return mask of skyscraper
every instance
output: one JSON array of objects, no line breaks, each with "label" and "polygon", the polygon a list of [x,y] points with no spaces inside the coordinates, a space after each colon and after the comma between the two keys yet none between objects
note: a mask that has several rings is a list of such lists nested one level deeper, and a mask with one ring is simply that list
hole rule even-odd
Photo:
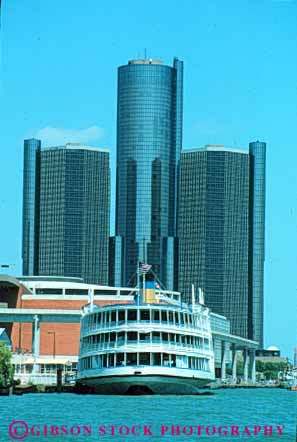
[{"label": "skyscraper", "polygon": [[207,146],[203,149],[183,151],[181,157],[180,203],[179,212],[179,289],[189,301],[192,284],[203,289],[207,305],[215,312],[225,315],[231,322],[231,331],[235,334],[257,340],[263,345],[263,277],[264,241],[265,183],[265,143],[251,143],[250,152],[242,150],[226,148],[219,145]]},{"label": "skyscraper", "polygon": [[[35,212],[34,248],[28,241],[24,243],[24,256],[29,257],[29,263],[33,262],[33,274],[37,275],[82,277],[86,282],[108,284],[108,260],[110,176],[108,151],[73,143],[69,143],[64,146],[36,150],[35,173],[35,194],[24,191],[24,212],[27,213],[27,206],[31,207],[35,200]],[[24,177],[34,172],[33,168],[29,171],[24,168]],[[28,264],[24,260],[24,274],[28,274]]]},{"label": "skyscraper", "polygon": [[176,219],[178,187],[178,171],[182,140],[183,86],[183,63],[175,58],[172,67],[165,65],[159,60],[133,60],[118,69],[117,149],[116,231],[117,243],[121,250],[122,261],[121,266],[122,284],[133,284],[138,262],[145,261],[152,264],[154,271],[167,288],[173,288],[176,284],[174,267],[176,259],[175,251],[176,243]]},{"label": "skyscraper", "polygon": [[22,225],[23,229],[22,236],[22,249],[23,271],[23,275],[34,275],[36,270],[35,267],[34,256],[36,255],[38,246],[38,223],[39,203],[39,167],[40,155],[41,141],[36,139],[29,139],[24,141],[24,153],[23,176],[23,220]]},{"label": "skyscraper", "polygon": [[258,141],[249,143],[250,163],[251,191],[250,198],[250,281],[249,287],[250,289],[250,307],[251,315],[249,335],[259,342],[263,346],[264,288],[264,271],[265,249],[265,216],[266,158],[266,143]]}]

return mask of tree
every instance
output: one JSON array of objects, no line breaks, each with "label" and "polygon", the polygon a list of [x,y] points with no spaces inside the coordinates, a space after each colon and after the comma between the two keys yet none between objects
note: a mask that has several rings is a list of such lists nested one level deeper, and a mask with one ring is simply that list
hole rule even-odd
[{"label": "tree", "polygon": [[2,342],[0,342],[0,387],[6,387],[10,386],[13,382],[14,369],[12,364],[11,361],[11,353],[8,347]]}]

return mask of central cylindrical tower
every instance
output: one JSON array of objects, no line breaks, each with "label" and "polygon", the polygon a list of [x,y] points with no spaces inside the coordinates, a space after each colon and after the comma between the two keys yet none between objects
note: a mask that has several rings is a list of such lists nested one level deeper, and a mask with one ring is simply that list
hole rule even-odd
[{"label": "central cylindrical tower", "polygon": [[164,65],[160,60],[133,60],[118,69],[117,151],[117,189],[116,212],[116,234],[122,238],[122,284],[132,283],[139,260],[153,265],[154,271],[167,288],[173,288],[176,276],[174,271],[175,253],[176,220],[178,169],[182,140],[183,63],[175,58],[173,67]]}]

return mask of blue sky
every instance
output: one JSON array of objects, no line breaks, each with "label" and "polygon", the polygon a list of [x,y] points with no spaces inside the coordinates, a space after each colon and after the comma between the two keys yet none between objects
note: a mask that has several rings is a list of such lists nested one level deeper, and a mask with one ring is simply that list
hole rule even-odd
[{"label": "blue sky", "polygon": [[62,144],[66,141],[79,141],[110,149],[113,164],[115,160],[117,67],[138,56],[143,56],[145,47],[149,57],[159,57],[170,65],[174,56],[184,60],[184,148],[197,147],[213,143],[221,143],[229,146],[247,148],[249,141],[259,139],[267,142],[267,206],[265,284],[265,345],[277,344],[290,358],[296,342],[297,285],[296,281],[297,247],[297,150],[296,141],[297,87],[297,0],[186,0],[182,3],[176,0],[140,2],[135,0],[109,2],[105,0],[74,0],[52,1],[29,0],[18,2],[3,0],[2,4],[0,130],[1,151],[0,202],[0,263],[13,263],[13,274],[21,274],[21,239],[23,138],[40,135],[46,145]]}]

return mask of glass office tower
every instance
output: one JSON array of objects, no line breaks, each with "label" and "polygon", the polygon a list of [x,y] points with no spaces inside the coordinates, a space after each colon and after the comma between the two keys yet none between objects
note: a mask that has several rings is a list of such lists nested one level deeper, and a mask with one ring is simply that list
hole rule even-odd
[{"label": "glass office tower", "polygon": [[205,294],[206,304],[214,311],[230,318],[232,333],[258,341],[263,349],[263,296],[265,228],[265,175],[266,143],[257,141],[249,144],[249,152],[235,149],[231,149],[218,145],[192,150],[183,151],[181,157],[180,201],[178,222],[179,252],[179,289],[187,300],[191,301],[191,284],[195,284],[196,290],[201,287]]},{"label": "glass office tower", "polygon": [[266,143],[258,141],[249,143],[250,163],[251,189],[250,199],[251,203],[250,212],[250,240],[251,246],[250,269],[250,303],[251,317],[249,335],[259,342],[263,349],[263,343],[264,301],[264,271],[265,249],[265,189],[266,167]]},{"label": "glass office tower", "polygon": [[249,197],[250,188],[249,175],[250,160],[248,152],[226,148],[222,146],[207,146],[203,149],[183,151],[181,157],[181,171],[179,225],[179,289],[187,300],[191,301],[191,284],[195,285],[196,293],[200,287],[204,292],[206,304],[215,312],[227,316],[231,323],[231,332],[244,337],[248,337],[249,312],[248,298],[249,294]]},{"label": "glass office tower", "polygon": [[[70,143],[65,146],[42,149],[40,151],[35,173],[38,178],[38,183],[35,190],[35,200],[39,210],[35,217],[39,220],[35,224],[35,242],[37,246],[30,258],[34,263],[34,275],[82,277],[88,283],[108,284],[108,258],[109,224],[110,175],[109,162],[109,152],[104,149],[99,149],[74,143]],[[32,254],[33,248],[28,247]]]},{"label": "glass office tower", "polygon": [[36,139],[29,139],[24,141],[24,152],[23,175],[23,212],[22,249],[23,271],[23,275],[31,275],[35,274],[36,268],[35,269],[34,257],[38,248],[38,235],[35,234],[38,230],[39,196],[39,163],[40,157],[41,141]]},{"label": "glass office tower", "polygon": [[163,284],[169,289],[175,288],[177,275],[175,270],[176,256],[176,217],[178,193],[178,172],[182,140],[183,84],[183,63],[175,58],[172,67],[168,66],[157,60],[133,60],[118,69],[117,149],[117,184],[116,207],[116,235],[122,237],[122,254],[121,279],[123,284],[136,284],[135,276],[139,260],[153,265],[154,271]]}]

